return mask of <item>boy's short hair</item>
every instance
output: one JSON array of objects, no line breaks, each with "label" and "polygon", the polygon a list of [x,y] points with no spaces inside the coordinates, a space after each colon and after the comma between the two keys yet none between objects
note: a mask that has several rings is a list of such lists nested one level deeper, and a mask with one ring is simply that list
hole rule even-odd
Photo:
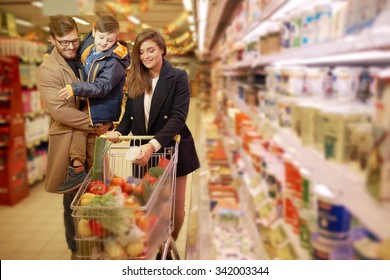
[{"label": "boy's short hair", "polygon": [[119,32],[120,29],[119,24],[119,23],[114,17],[110,16],[101,16],[96,23],[94,27],[94,30],[103,33],[110,33]]}]

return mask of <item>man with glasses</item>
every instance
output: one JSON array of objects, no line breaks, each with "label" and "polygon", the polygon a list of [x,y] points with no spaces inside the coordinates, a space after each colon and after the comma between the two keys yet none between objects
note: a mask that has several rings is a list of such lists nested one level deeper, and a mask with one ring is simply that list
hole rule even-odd
[{"label": "man with glasses", "polygon": [[[62,15],[51,16],[49,21],[50,35],[49,40],[53,46],[51,53],[47,56],[37,70],[37,86],[46,108],[51,116],[51,120],[49,132],[49,142],[47,160],[47,166],[45,180],[45,188],[47,192],[57,193],[59,187],[63,184],[69,163],[68,156],[73,133],[75,129],[84,131],[90,134],[87,150],[87,163],[89,168],[92,166],[95,135],[99,135],[105,133],[109,127],[108,125],[95,128],[90,127],[89,116],[78,109],[80,100],[75,97],[65,100],[59,97],[58,92],[67,84],[79,81],[82,76],[80,74],[77,59],[77,52],[80,44],[77,25],[71,17]],[[76,193],[68,193],[63,195],[64,217],[66,240],[69,248],[72,252],[72,258],[75,258],[76,244],[74,239],[75,233],[75,229],[71,213],[70,205]]]},{"label": "man with glasses", "polygon": [[73,40],[60,40],[62,41],[55,39],[58,43],[60,43],[61,46],[65,47],[69,45],[70,44],[74,45],[72,46],[78,46],[80,44],[80,40],[81,39],[77,38]]}]

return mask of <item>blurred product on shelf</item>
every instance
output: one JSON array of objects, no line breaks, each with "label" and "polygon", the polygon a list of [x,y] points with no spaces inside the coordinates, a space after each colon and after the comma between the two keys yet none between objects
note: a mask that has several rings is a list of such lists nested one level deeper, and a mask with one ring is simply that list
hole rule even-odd
[{"label": "blurred product on shelf", "polygon": [[20,79],[19,84],[21,88],[22,104],[22,110],[24,117],[24,127],[27,151],[27,173],[29,186],[38,181],[43,180],[46,168],[46,159],[47,143],[50,119],[43,107],[39,92],[36,88],[36,71],[38,64],[42,61],[43,55],[47,49],[47,45],[42,42],[31,41],[26,39],[4,38],[0,38],[0,55],[13,56],[17,58],[19,67],[19,73]]},{"label": "blurred product on shelf", "polygon": [[[225,50],[211,58],[222,60],[220,64],[212,64],[212,72],[220,74],[212,77],[212,83],[218,99],[215,103],[216,125],[226,142],[231,157],[236,159],[236,172],[232,172],[239,200],[249,203],[244,215],[250,216],[257,227],[264,250],[263,256],[272,259],[379,259],[390,235],[390,229],[385,222],[390,216],[386,203],[387,174],[386,161],[388,139],[386,132],[388,120],[386,112],[386,61],[380,58],[373,60],[363,54],[347,57],[343,53],[364,51],[389,46],[390,42],[384,38],[382,32],[390,9],[384,1],[351,1],[271,1],[264,6],[257,6],[260,12],[257,18],[246,15],[247,8],[253,2],[245,1],[237,9],[225,31],[225,35],[213,48]],[[250,44],[258,41],[256,57]]]},{"label": "blurred product on shelf", "polygon": [[29,195],[29,188],[27,176],[27,168],[26,147],[24,131],[24,124],[22,98],[19,69],[19,59],[15,56],[0,56],[0,109],[3,116],[0,120],[0,204],[14,205]]},{"label": "blurred product on shelf", "polygon": [[378,72],[375,78],[376,84],[375,82],[376,87],[374,91],[374,108],[375,108],[373,116],[373,138],[368,155],[367,164],[368,175],[367,182],[367,189],[376,199],[388,201],[390,200],[390,179],[389,181],[390,161],[389,155],[390,147],[390,137],[388,124],[390,120],[390,87],[389,78],[390,76],[389,67]]}]

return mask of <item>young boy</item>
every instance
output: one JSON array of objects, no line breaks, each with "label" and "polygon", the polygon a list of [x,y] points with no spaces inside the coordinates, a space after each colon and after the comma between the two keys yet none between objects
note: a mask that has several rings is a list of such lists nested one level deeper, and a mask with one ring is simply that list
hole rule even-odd
[{"label": "young boy", "polygon": [[[119,33],[119,24],[117,20],[110,16],[101,16],[92,30],[94,41],[92,44],[92,38],[87,38],[80,50],[81,60],[84,66],[83,72],[86,82],[75,82],[67,85],[59,91],[60,97],[66,99],[77,96],[86,98],[84,108],[79,108],[88,113],[90,117],[91,126],[98,127],[103,124],[110,123],[119,120],[123,96],[123,88],[126,77],[126,70],[130,65],[130,59],[128,47],[117,41]],[[71,166],[68,167],[68,177],[64,184],[58,189],[58,193],[65,193],[74,191],[79,187],[87,175],[85,165],[87,146],[89,141],[88,137],[95,137],[78,130],[74,130],[69,156]]]}]

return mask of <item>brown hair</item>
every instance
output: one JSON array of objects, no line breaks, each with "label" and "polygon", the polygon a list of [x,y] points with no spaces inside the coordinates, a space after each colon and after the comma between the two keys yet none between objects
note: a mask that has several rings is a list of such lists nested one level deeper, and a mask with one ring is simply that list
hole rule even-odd
[{"label": "brown hair", "polygon": [[94,27],[94,30],[97,31],[104,33],[110,33],[119,32],[120,28],[119,23],[114,17],[110,16],[101,16],[96,23]]},{"label": "brown hair", "polygon": [[63,15],[59,14],[61,15],[50,16],[50,20],[49,24],[50,34],[53,38],[58,37],[63,37],[65,36],[75,29],[78,33],[78,28],[76,23],[73,18]]},{"label": "brown hair", "polygon": [[162,57],[166,56],[167,48],[166,43],[161,33],[156,30],[157,29],[149,28],[144,30],[137,35],[131,55],[131,63],[129,80],[128,85],[128,93],[129,97],[134,99],[144,93],[152,90],[152,79],[147,68],[141,62],[139,53],[140,47],[145,41],[150,40],[156,43],[163,51]]}]

